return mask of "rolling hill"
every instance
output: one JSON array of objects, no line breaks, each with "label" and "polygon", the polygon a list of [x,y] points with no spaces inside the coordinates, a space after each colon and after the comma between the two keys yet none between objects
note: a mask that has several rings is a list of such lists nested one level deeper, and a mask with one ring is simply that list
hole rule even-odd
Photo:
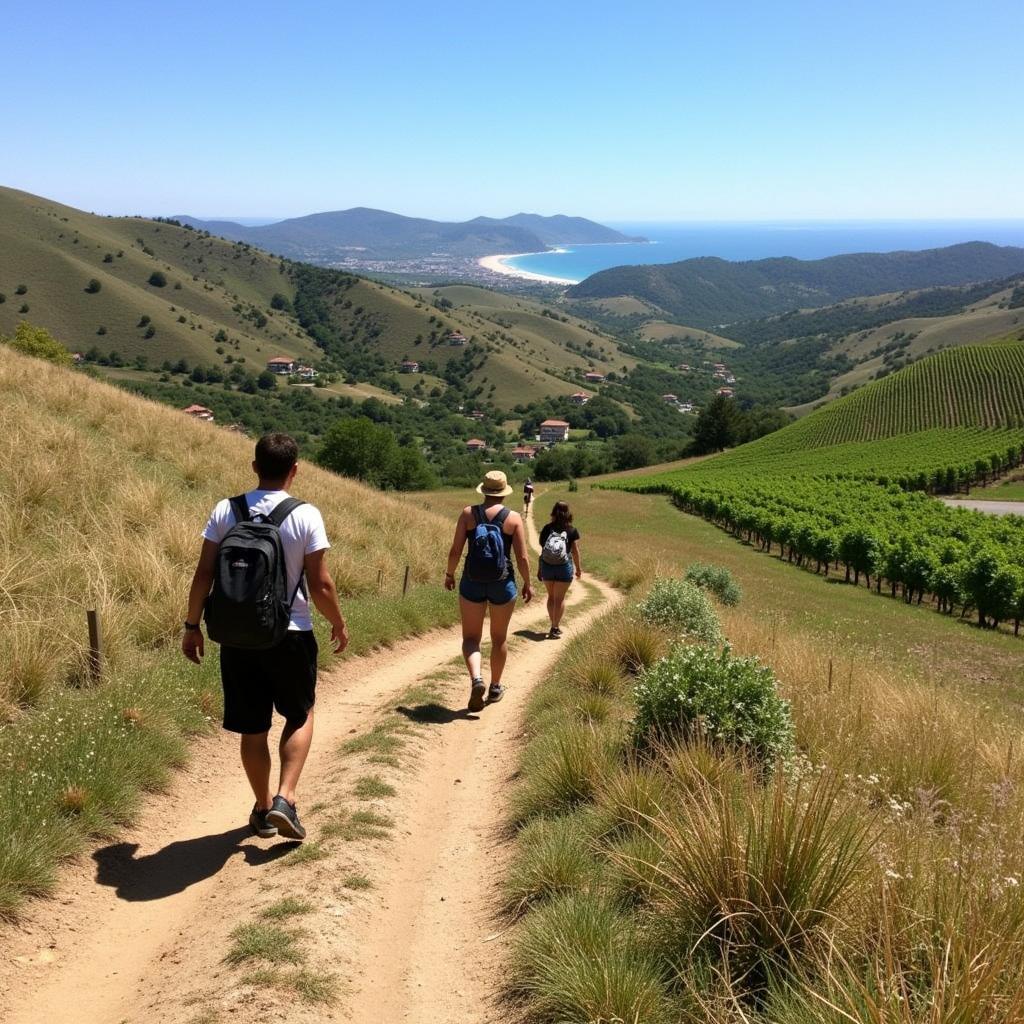
[{"label": "rolling hill", "polygon": [[940,503],[932,495],[968,490],[1019,468],[1024,460],[1024,344],[953,348],[916,363],[770,435],[677,471],[607,483],[607,487],[670,495],[677,507],[711,521],[768,554],[777,546],[779,557],[820,575],[845,566],[846,581],[858,584],[862,575],[873,588],[921,605],[926,596],[939,612],[976,613],[978,624],[992,629],[1009,620],[1016,634],[1024,615],[1024,517],[994,517]]},{"label": "rolling hill", "polygon": [[840,255],[813,261],[783,258],[736,262],[709,257],[692,259],[670,264],[618,267],[599,272],[567,290],[569,300],[589,300],[628,297],[652,304],[684,323],[707,328],[720,328],[731,323],[800,308],[826,306],[848,298],[912,289],[959,285],[1024,274],[1024,248],[1002,247],[980,241],[929,250]]},{"label": "rolling hill", "polygon": [[[524,298],[504,308],[505,297],[474,287],[458,303],[428,292],[416,294],[347,273],[309,267],[273,257],[245,242],[230,242],[190,228],[141,218],[98,217],[22,192],[0,188],[0,333],[10,333],[21,318],[47,328],[71,351],[94,351],[105,364],[115,352],[115,366],[102,366],[103,372],[117,375],[157,373],[166,362],[260,372],[269,358],[280,354],[342,374],[349,385],[366,383],[398,390],[398,364],[406,358],[420,361],[437,376],[445,377],[450,363],[460,363],[459,381],[506,409],[550,395],[568,395],[579,389],[583,374],[592,368],[605,373],[631,364],[610,337],[576,318],[569,324],[542,314],[543,306]],[[463,348],[447,344],[451,332],[461,332],[469,341]]]},{"label": "rolling hill", "polygon": [[182,214],[174,219],[235,241],[243,241],[280,255],[316,262],[325,262],[358,254],[361,259],[395,260],[443,255],[471,258],[499,253],[538,252],[559,244],[633,241],[625,235],[584,218],[557,215],[551,217],[522,213],[503,219],[480,217],[464,222],[443,222],[366,208],[318,213],[255,227],[224,221],[203,221]]},{"label": "rolling hill", "polygon": [[[199,532],[214,502],[249,485],[253,442],[229,430],[216,428],[71,371],[6,350],[0,366],[0,426],[7,441],[0,454],[0,515],[3,642],[0,646],[0,771],[4,796],[0,810],[0,920],[15,912],[22,900],[53,888],[57,863],[132,818],[142,790],[160,786],[169,768],[182,762],[188,737],[209,728],[221,707],[216,648],[210,644],[202,669],[186,662],[179,650],[182,610],[199,544]],[[454,608],[433,579],[447,543],[447,521],[418,507],[416,532],[393,527],[409,517],[410,504],[302,462],[296,491],[321,507],[332,541],[328,562],[342,596],[356,654],[451,620]],[[100,679],[90,673],[86,608],[99,612],[105,654]],[[412,584],[406,597],[401,584],[406,571]]]}]

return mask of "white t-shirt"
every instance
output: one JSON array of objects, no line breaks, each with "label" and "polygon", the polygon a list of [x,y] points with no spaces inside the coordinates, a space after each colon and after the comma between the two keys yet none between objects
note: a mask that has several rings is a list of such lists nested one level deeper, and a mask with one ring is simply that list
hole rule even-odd
[{"label": "white t-shirt", "polygon": [[[312,504],[303,504],[295,509],[285,520],[280,529],[286,564],[289,597],[296,590],[303,570],[305,556],[330,547],[321,512]],[[229,498],[223,499],[215,507],[203,532],[203,539],[219,544],[236,522]],[[268,515],[278,504],[289,496],[286,491],[256,489],[245,494],[251,516]],[[291,609],[289,630],[307,631],[313,628],[308,599],[299,589]]]}]

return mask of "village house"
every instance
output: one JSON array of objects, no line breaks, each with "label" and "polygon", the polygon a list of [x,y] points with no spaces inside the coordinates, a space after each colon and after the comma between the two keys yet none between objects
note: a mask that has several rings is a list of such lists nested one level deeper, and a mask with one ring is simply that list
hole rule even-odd
[{"label": "village house", "polygon": [[602,383],[606,381],[606,375],[594,371],[590,371],[583,376],[587,383]]},{"label": "village house", "polygon": [[681,371],[686,372],[691,370],[691,366],[685,363],[677,364],[677,370]]},{"label": "village house", "polygon": [[414,374],[420,372],[420,366],[417,361],[407,360],[403,360],[400,364],[400,372],[404,374]]},{"label": "village house", "polygon": [[312,367],[301,365],[296,368],[295,374],[302,380],[307,381],[314,381],[318,376],[318,371]]},{"label": "village house", "polygon": [[726,397],[733,397],[734,393],[734,389],[730,387],[722,387],[717,390],[715,394]]},{"label": "village house", "polygon": [[289,357],[279,356],[268,360],[266,369],[275,374],[287,375],[295,372],[297,364],[295,360]]},{"label": "village house", "polygon": [[483,452],[487,447],[485,440],[475,438],[466,441],[465,446],[468,452]]},{"label": "village house", "polygon": [[670,394],[664,394],[661,396],[663,401],[669,404],[678,404],[679,400],[677,395],[673,394],[669,393]]},{"label": "village house", "polygon": [[582,392],[578,392],[571,395],[569,399],[573,404],[581,406],[585,405],[591,399],[589,394]]},{"label": "village house", "polygon": [[694,409],[693,403],[689,401],[680,401],[678,405],[678,409],[680,413],[686,413],[688,414],[693,413]]},{"label": "village house", "polygon": [[453,331],[448,336],[448,345],[455,347],[461,347],[467,345],[469,339],[459,331]]},{"label": "village house", "polygon": [[485,419],[485,414],[482,410],[476,409],[471,412],[470,417],[477,421],[481,421]]},{"label": "village house", "polygon": [[566,421],[557,419],[547,419],[540,424],[539,441],[550,444],[567,441],[569,437],[570,424]]},{"label": "village house", "polygon": [[527,462],[532,461],[536,458],[536,449],[531,446],[523,445],[514,447],[512,451],[512,456],[515,461],[520,464]]},{"label": "village house", "polygon": [[213,422],[215,418],[214,413],[209,409],[197,404],[192,404],[182,410],[185,414],[197,419],[209,422]]}]

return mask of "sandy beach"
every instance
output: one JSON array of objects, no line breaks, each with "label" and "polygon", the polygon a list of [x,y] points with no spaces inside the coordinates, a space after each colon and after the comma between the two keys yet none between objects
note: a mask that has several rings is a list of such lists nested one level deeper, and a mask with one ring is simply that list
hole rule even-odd
[{"label": "sandy beach", "polygon": [[478,264],[486,270],[505,275],[533,281],[567,286],[577,284],[574,280],[524,271],[511,266],[506,265],[503,261],[519,256],[536,255],[536,253],[522,253],[518,254],[503,254],[483,257],[478,260]]}]

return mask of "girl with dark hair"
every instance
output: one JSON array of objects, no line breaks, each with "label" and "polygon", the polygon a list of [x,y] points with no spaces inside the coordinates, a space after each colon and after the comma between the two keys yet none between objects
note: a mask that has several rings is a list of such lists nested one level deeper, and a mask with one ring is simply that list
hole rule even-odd
[{"label": "girl with dark hair", "polygon": [[573,525],[573,517],[568,503],[559,500],[552,508],[550,520],[542,529],[540,535],[541,553],[537,579],[543,583],[547,591],[547,608],[551,624],[549,637],[556,640],[561,637],[560,623],[564,613],[565,598],[574,578],[582,578],[579,531]]}]

